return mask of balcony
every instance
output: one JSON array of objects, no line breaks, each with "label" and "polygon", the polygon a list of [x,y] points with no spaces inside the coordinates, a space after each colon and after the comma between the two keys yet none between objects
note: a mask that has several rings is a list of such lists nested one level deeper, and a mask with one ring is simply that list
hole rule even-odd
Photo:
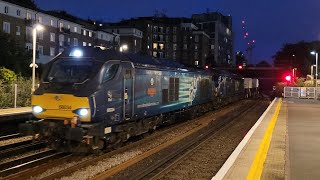
[{"label": "balcony", "polygon": [[31,19],[26,19],[25,17],[25,25],[31,27],[35,24],[35,21]]},{"label": "balcony", "polygon": [[60,32],[67,34],[70,34],[71,33],[70,29],[62,27],[60,28]]}]

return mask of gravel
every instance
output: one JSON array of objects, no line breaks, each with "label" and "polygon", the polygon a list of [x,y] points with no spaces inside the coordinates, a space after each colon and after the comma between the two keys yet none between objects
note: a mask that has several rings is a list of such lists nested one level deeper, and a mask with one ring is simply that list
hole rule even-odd
[{"label": "gravel", "polygon": [[1,160],[1,164],[4,163],[5,163],[19,159],[29,156],[31,156],[31,155],[39,153],[45,151],[49,150],[49,148],[44,148],[36,150],[21,154],[7,158]]},{"label": "gravel", "polygon": [[[188,121],[178,125],[170,127],[172,131],[165,133],[162,131],[158,131],[152,135],[157,138],[150,141],[151,137],[144,139],[144,143],[128,152],[127,152],[110,157],[112,158],[107,158],[100,161],[95,165],[90,166],[79,170],[75,172],[70,176],[63,177],[64,180],[69,179],[86,179],[91,178],[100,173],[118,165],[134,157],[152,149],[158,146],[171,140],[176,137],[181,135],[201,125],[203,120],[204,119],[208,120],[208,116],[212,120],[216,116],[218,116],[218,114],[225,113],[233,109],[227,108],[224,111],[207,113],[206,115],[191,121]],[[238,104],[235,106],[239,106],[242,104]]]},{"label": "gravel", "polygon": [[25,136],[23,137],[15,138],[2,141],[0,141],[0,146],[3,146],[16,143],[29,140],[32,140],[32,136]]}]

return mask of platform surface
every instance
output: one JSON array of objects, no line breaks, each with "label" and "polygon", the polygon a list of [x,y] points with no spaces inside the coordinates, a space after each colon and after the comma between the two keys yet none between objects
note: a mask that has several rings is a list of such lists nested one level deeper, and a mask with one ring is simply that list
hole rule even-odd
[{"label": "platform surface", "polygon": [[289,99],[285,99],[288,109],[288,126],[289,148],[289,161],[290,179],[320,179],[320,101],[312,100]]},{"label": "platform surface", "polygon": [[302,179],[320,179],[320,116],[320,101],[309,99],[284,99],[278,98],[271,104],[264,114],[258,121],[256,125],[249,131],[247,135],[232,154],[217,174],[213,179],[289,179],[295,180]]},{"label": "platform surface", "polygon": [[12,108],[4,109],[0,109],[0,116],[7,116],[19,114],[31,113],[31,109],[32,111],[31,107],[21,107],[19,108]]}]

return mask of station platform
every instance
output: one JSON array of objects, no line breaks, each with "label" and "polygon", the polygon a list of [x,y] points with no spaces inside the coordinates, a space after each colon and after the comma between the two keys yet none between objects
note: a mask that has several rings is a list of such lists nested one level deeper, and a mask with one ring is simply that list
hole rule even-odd
[{"label": "station platform", "polygon": [[20,108],[12,108],[4,109],[0,109],[0,122],[2,122],[19,118],[27,118],[32,116],[32,111],[31,107],[22,107]]},{"label": "station platform", "polygon": [[267,109],[233,152],[218,172],[212,179],[218,180],[223,179],[271,179],[290,179],[294,180],[303,179],[320,179],[320,158],[319,154],[320,150],[320,101],[309,99],[301,99],[275,98]]}]

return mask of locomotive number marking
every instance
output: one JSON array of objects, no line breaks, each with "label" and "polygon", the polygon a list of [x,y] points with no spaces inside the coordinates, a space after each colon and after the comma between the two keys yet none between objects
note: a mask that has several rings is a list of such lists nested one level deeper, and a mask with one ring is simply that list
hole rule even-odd
[{"label": "locomotive number marking", "polygon": [[70,110],[73,108],[69,105],[59,105],[59,110]]},{"label": "locomotive number marking", "polygon": [[147,94],[151,96],[153,96],[157,93],[157,89],[155,88],[148,88],[147,90]]}]

